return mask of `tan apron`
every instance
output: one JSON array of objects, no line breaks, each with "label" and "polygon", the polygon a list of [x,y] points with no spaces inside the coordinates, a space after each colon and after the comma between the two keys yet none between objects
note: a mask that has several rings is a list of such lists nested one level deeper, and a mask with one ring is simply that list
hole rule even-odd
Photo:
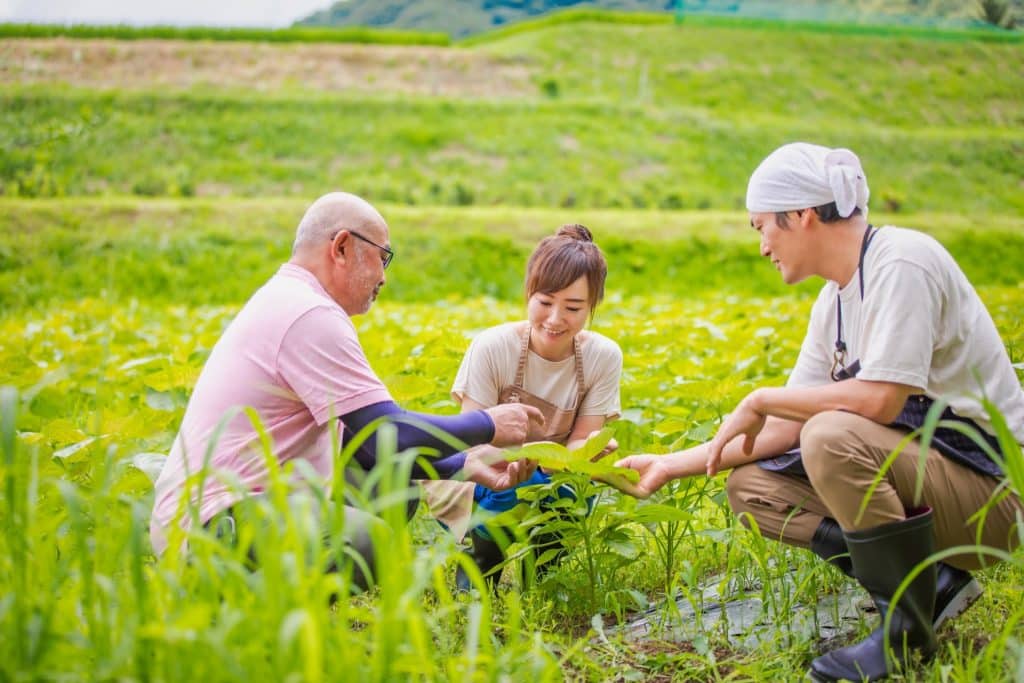
[{"label": "tan apron", "polygon": [[[521,403],[535,407],[545,416],[544,427],[538,427],[533,422],[525,442],[554,441],[563,444],[567,442],[586,393],[583,370],[583,360],[578,337],[573,338],[577,392],[572,409],[562,409],[526,390],[523,386],[529,350],[530,328],[527,322],[521,335],[522,340],[516,373],[513,383],[500,389],[498,403]],[[424,491],[424,498],[433,516],[448,527],[457,540],[461,540],[468,531],[472,514],[475,483],[446,480],[420,481]]]}]

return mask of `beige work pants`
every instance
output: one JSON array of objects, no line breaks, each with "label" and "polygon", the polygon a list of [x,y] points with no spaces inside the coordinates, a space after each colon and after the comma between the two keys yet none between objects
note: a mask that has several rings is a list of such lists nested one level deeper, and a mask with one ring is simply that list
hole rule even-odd
[{"label": "beige work pants", "polygon": [[[861,504],[886,459],[906,435],[902,430],[887,427],[855,414],[830,410],[814,416],[803,427],[800,438],[804,466],[809,479],[767,471],[753,463],[734,469],[727,482],[727,492],[732,509],[749,526],[745,513],[753,517],[764,536],[806,549],[823,517],[834,518],[843,530],[864,530],[905,519],[907,510],[927,506],[933,509],[937,550],[963,545],[982,545],[1007,550],[1017,546],[1017,514],[1024,516],[1024,506],[1012,493],[990,507],[984,518],[975,522],[967,521],[992,500],[1000,481],[961,465],[931,449],[926,456],[920,500],[914,500],[921,446],[913,441],[896,457],[873,492],[862,515]],[[975,569],[992,563],[992,559],[973,553],[953,556],[945,561],[963,569]]]}]

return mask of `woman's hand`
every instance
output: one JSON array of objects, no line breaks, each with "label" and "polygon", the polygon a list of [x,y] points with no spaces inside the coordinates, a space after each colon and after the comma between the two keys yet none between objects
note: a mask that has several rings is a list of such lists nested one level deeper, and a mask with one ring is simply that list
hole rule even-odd
[{"label": "woman's hand", "polygon": [[537,462],[529,460],[520,460],[512,462],[506,461],[504,451],[490,448],[480,448],[467,451],[463,471],[467,480],[474,482],[495,491],[511,489],[528,480],[533,474],[537,467]]}]

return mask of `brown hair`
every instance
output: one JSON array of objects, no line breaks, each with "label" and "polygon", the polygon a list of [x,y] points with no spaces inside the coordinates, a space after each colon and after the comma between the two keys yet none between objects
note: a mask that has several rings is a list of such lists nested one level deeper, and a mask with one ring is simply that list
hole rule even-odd
[{"label": "brown hair", "polygon": [[[825,224],[837,222],[845,219],[839,215],[836,202],[830,202],[830,203],[810,208],[818,215],[820,221]],[[775,212],[777,225],[785,230],[789,227],[787,212],[781,211]],[[855,207],[848,218],[861,215],[861,208]]]},{"label": "brown hair", "polygon": [[528,259],[525,287],[526,300],[536,293],[551,294],[566,288],[582,276],[587,276],[591,314],[603,297],[607,268],[605,257],[593,240],[592,234],[585,226],[577,224],[566,224],[559,228],[555,235],[544,238]]}]

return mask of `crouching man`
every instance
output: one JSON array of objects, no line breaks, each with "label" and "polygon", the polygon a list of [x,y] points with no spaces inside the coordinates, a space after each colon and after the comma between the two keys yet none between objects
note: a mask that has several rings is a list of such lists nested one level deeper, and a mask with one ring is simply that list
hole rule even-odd
[{"label": "crouching man", "polygon": [[[742,518],[753,517],[764,536],[809,549],[860,582],[874,600],[883,619],[892,612],[889,632],[880,627],[865,640],[814,659],[810,675],[819,680],[874,680],[886,677],[916,652],[926,659],[937,649],[935,627],[966,609],[981,593],[970,572],[986,562],[979,553],[955,555],[919,574],[895,605],[892,596],[913,568],[938,550],[977,543],[1006,550],[1016,543],[1015,518],[1024,508],[1016,495],[998,496],[1003,470],[984,448],[955,429],[939,428],[926,454],[918,490],[920,443],[912,442],[886,466],[886,460],[911,430],[921,426],[930,406],[940,397],[949,402],[942,417],[975,429],[996,454],[1000,453],[993,426],[978,397],[986,397],[1004,416],[1017,442],[1024,443],[1024,393],[988,311],[953,258],[936,240],[920,232],[894,227],[875,227],[867,222],[869,188],[859,159],[850,151],[796,142],[775,150],[752,173],[746,195],[751,225],[760,235],[760,251],[791,285],[817,275],[827,280],[814,305],[800,353],[785,387],[756,389],[739,403],[710,442],[666,456],[638,455],[617,463],[638,470],[642,479],[627,492],[646,497],[671,479],[733,468],[726,485],[731,507]],[[995,497],[986,515],[974,516]]]}]

